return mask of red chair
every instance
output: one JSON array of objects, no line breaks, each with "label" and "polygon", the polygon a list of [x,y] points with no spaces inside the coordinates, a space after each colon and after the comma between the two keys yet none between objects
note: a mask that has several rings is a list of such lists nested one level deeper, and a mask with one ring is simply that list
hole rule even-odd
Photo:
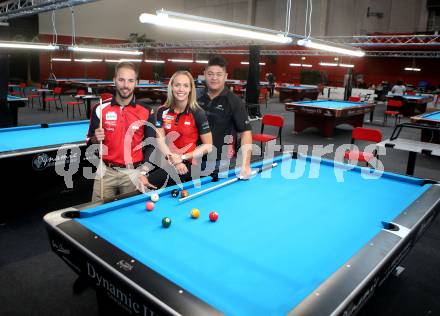
[{"label": "red chair", "polygon": [[388,116],[395,117],[395,124],[396,126],[398,120],[400,124],[400,120],[402,116],[400,112],[400,110],[403,106],[403,101],[391,99],[387,101],[387,107],[384,113],[384,125],[386,124]]},{"label": "red chair", "polygon": [[240,97],[244,97],[244,93],[243,88],[241,85],[233,85],[233,93],[234,93]]},{"label": "red chair", "polygon": [[[80,100],[82,101],[70,101],[66,102],[67,108],[67,117],[69,117],[69,107],[73,107],[78,106],[78,110],[80,117],[81,115],[80,105],[84,105],[85,108],[85,103],[83,99]],[[77,96],[86,95],[85,90],[83,90],[79,89],[78,91],[77,89]],[[72,108],[72,116],[74,119],[74,108]]]},{"label": "red chair", "polygon": [[[260,143],[261,148],[263,147],[263,143],[266,143],[270,141],[275,140],[279,138],[281,147],[282,145],[282,130],[284,123],[284,119],[282,116],[278,115],[265,114],[262,118],[261,129],[261,133],[259,134],[253,134],[252,136],[252,140],[255,141],[259,141]],[[265,126],[271,126],[278,127],[278,134],[276,135],[264,133],[264,130]],[[261,157],[263,154],[263,150],[261,150]]]},{"label": "red chair", "polygon": [[[50,106],[51,102],[53,102],[55,103],[55,107],[57,110],[60,109],[63,111],[62,103],[61,99],[62,89],[61,87],[55,87],[53,91],[53,96],[44,98],[44,103],[45,101],[48,106],[49,110],[50,113]],[[60,107],[58,107],[58,106],[58,101],[60,105]]]},{"label": "red chair", "polygon": [[37,99],[40,106],[40,107],[42,106],[40,96],[40,94],[36,93],[35,94],[35,89],[38,89],[42,86],[39,84],[37,84],[32,87],[29,87],[30,91],[28,95],[25,96],[28,98],[28,106],[30,102],[32,109],[33,107],[34,99]]},{"label": "red chair", "polygon": [[[357,127],[353,129],[352,134],[351,144],[354,144],[356,140],[370,142],[375,143],[379,143],[382,139],[382,134],[380,130],[376,129],[366,128],[361,127]],[[351,161],[356,161],[365,162],[368,166],[368,162],[375,157],[377,158],[377,153],[376,149],[373,153],[355,150],[347,150],[344,154],[344,159]]]},{"label": "red chair", "polygon": [[348,100],[350,102],[360,102],[361,100],[362,99],[358,96],[350,96]]},{"label": "red chair", "polygon": [[25,83],[20,83],[18,86],[18,90],[14,90],[9,93],[10,95],[22,97],[24,96],[24,88],[26,87]]},{"label": "red chair", "polygon": [[268,88],[260,88],[259,101],[260,104],[265,103],[267,109],[268,93]]}]

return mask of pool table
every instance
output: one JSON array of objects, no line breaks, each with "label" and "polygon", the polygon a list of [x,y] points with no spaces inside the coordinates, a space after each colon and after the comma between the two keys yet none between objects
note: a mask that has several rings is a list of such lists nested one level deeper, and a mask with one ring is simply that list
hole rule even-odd
[{"label": "pool table", "polygon": [[285,105],[285,110],[294,112],[294,133],[298,133],[309,127],[317,127],[325,137],[333,137],[335,127],[340,124],[349,124],[355,127],[359,127],[363,126],[364,118],[364,113],[370,113],[370,122],[372,122],[375,105],[362,102],[336,101],[328,100],[318,100],[314,101],[307,101],[287,103]]},{"label": "pool table", "polygon": [[[80,168],[85,165],[86,136],[89,123],[87,120],[70,122],[24,126],[0,129],[0,165],[3,180],[1,184],[2,200],[5,205],[15,205],[11,209],[3,208],[0,212],[0,218],[30,207],[36,207],[39,202],[43,203],[52,199],[60,197],[60,193],[73,194],[75,185],[70,192],[64,181],[64,177],[58,175],[55,170],[57,165],[66,164],[70,167],[72,163],[79,163]],[[33,194],[23,199],[16,199],[16,190],[24,190]],[[70,149],[65,156],[59,155],[57,151],[64,143]],[[82,178],[82,169],[73,176],[74,184],[77,179]]]},{"label": "pool table", "polygon": [[[167,93],[166,92],[167,85],[160,83],[140,83],[135,86],[135,94],[136,98],[140,99],[145,98],[149,98],[155,101],[165,102]],[[99,94],[105,92],[114,93],[114,81],[97,81],[91,82],[85,81],[87,82],[77,82],[72,84],[77,88],[84,89],[92,93]]]},{"label": "pool table", "polygon": [[65,91],[70,90],[74,88],[72,85],[73,83],[84,82],[95,82],[102,81],[101,79],[89,78],[59,78],[53,79],[55,78],[52,78],[45,80],[44,83],[50,89],[52,89],[56,87],[60,87]]},{"label": "pool table", "polygon": [[439,131],[437,131],[426,129],[422,129],[421,134],[421,142],[430,142],[440,144],[440,111],[434,111],[436,112],[427,113],[416,116],[411,117],[411,122],[417,124],[424,126],[439,128]]},{"label": "pool table", "polygon": [[[52,249],[69,266],[96,289],[101,305],[107,306],[111,301],[131,315],[253,315],[350,315],[356,313],[399,263],[437,215],[440,207],[440,186],[434,182],[385,172],[381,175],[372,170],[292,153],[251,165],[262,171],[249,180],[235,180],[235,170],[219,175],[218,183],[210,177],[186,183],[181,187],[189,190],[189,200],[172,197],[170,192],[177,187],[169,187],[159,192],[160,198],[152,212],[145,211],[146,204],[153,192],[101,204],[91,204],[68,208],[50,213],[44,217]],[[219,214],[218,222],[209,222],[208,213],[214,210]],[[161,221],[167,215],[172,221],[170,228],[162,228]],[[202,212],[198,219],[190,218],[190,211],[196,207]]]},{"label": "pool table", "polygon": [[275,89],[279,91],[279,102],[294,101],[300,101],[306,98],[312,100],[316,100],[319,94],[319,90],[317,86],[299,85],[287,85],[283,86],[275,87]]},{"label": "pool table", "polygon": [[401,114],[408,117],[425,112],[427,107],[427,103],[433,101],[433,96],[411,95],[396,96],[390,95],[386,95],[387,99],[399,100],[403,101],[403,106],[399,110]]}]

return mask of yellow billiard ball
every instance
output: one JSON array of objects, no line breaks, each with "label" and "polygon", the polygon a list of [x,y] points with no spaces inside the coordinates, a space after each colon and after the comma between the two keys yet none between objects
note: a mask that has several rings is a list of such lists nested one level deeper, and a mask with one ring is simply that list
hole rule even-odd
[{"label": "yellow billiard ball", "polygon": [[199,217],[200,215],[200,211],[196,208],[195,208],[191,210],[191,217],[195,219]]}]

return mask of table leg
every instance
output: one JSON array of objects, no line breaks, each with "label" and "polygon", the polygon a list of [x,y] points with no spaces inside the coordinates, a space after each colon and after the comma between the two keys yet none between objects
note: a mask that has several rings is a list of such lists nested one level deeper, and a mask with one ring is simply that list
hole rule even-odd
[{"label": "table leg", "polygon": [[86,100],[86,116],[89,120],[90,117],[91,105],[91,100],[92,99],[88,98]]},{"label": "table leg", "polygon": [[414,175],[415,164],[416,160],[417,153],[415,152],[410,151],[408,155],[407,169],[406,172],[407,175]]},{"label": "table leg", "polygon": [[41,94],[42,98],[42,110],[45,111],[46,111],[46,100],[45,102],[46,97],[46,93],[44,90]]}]

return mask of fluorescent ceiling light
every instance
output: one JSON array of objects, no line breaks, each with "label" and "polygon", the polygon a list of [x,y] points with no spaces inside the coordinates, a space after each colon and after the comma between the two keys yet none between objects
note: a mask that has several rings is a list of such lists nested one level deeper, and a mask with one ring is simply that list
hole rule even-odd
[{"label": "fluorescent ceiling light", "polygon": [[138,62],[142,62],[142,59],[121,59],[118,61],[123,62],[132,62],[136,63]]},{"label": "fluorescent ceiling light", "polygon": [[406,67],[405,66],[404,70],[409,71],[421,71],[421,69],[420,68]]},{"label": "fluorescent ceiling light", "polygon": [[194,62],[201,64],[208,64],[208,60],[197,60]]},{"label": "fluorescent ceiling light", "polygon": [[[240,64],[247,65],[250,63],[248,62],[243,61],[244,62],[240,62],[242,63]],[[267,64],[264,62],[259,62],[259,65],[263,65],[263,66]]]},{"label": "fluorescent ceiling light", "polygon": [[350,49],[334,46],[328,44],[324,44],[312,41],[313,40],[307,39],[302,39],[297,41],[298,45],[321,50],[337,53],[348,55],[352,56],[361,57],[365,55],[365,52],[355,49]]},{"label": "fluorescent ceiling light", "polygon": [[96,48],[85,47],[71,46],[68,49],[75,52],[85,52],[98,53],[111,54],[132,55],[141,55],[144,54],[140,51],[121,50],[117,49]]},{"label": "fluorescent ceiling light", "polygon": [[352,64],[346,64],[340,63],[339,66],[341,67],[350,68],[354,68],[354,65]]},{"label": "fluorescent ceiling light", "polygon": [[186,59],[168,59],[168,61],[179,63],[192,63],[193,61],[194,60]]},{"label": "fluorescent ceiling light", "polygon": [[104,60],[100,59],[93,59],[87,58],[84,58],[80,59],[75,59],[75,62],[101,62]]},{"label": "fluorescent ceiling light", "polygon": [[66,62],[70,62],[73,60],[70,58],[53,58],[50,60],[55,61],[61,61]]},{"label": "fluorescent ceiling light", "polygon": [[320,62],[319,65],[324,66],[330,66],[328,67],[333,66],[338,66],[338,64],[336,63]]},{"label": "fluorescent ceiling light", "polygon": [[121,61],[118,59],[105,59],[105,62],[112,63],[118,63]]},{"label": "fluorescent ceiling light", "polygon": [[144,62],[151,63],[165,63],[165,61],[163,60],[155,60],[145,59]]},{"label": "fluorescent ceiling light", "polygon": [[22,49],[26,49],[47,50],[55,50],[59,49],[59,46],[54,45],[50,44],[28,43],[20,42],[0,42],[0,48],[7,48]]},{"label": "fluorescent ceiling light", "polygon": [[294,63],[290,63],[289,66],[296,67],[309,67],[309,68],[313,66],[310,64],[302,64]]},{"label": "fluorescent ceiling light", "polygon": [[212,19],[162,10],[158,10],[155,15],[144,13],[140,15],[139,19],[141,23],[146,23],[153,24],[165,27],[175,28],[186,31],[192,31],[227,35],[236,37],[240,37],[286,44],[292,42],[292,39],[277,31],[266,29],[235,23],[220,20]]}]

